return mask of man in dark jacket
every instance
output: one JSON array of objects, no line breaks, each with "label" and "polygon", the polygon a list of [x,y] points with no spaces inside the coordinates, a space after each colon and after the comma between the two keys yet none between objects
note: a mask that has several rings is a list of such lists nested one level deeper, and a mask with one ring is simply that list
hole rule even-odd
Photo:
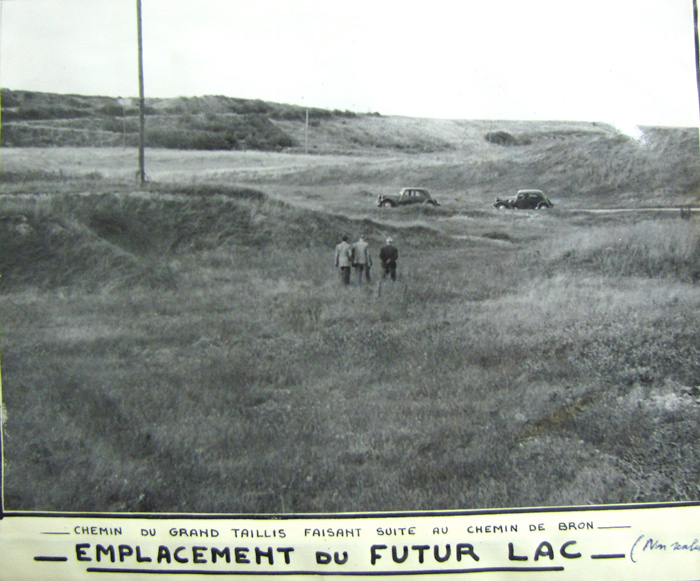
[{"label": "man in dark jacket", "polygon": [[392,238],[387,238],[385,245],[381,247],[379,255],[382,265],[384,279],[389,275],[392,281],[396,281],[396,274],[398,255],[398,249],[393,244]]}]

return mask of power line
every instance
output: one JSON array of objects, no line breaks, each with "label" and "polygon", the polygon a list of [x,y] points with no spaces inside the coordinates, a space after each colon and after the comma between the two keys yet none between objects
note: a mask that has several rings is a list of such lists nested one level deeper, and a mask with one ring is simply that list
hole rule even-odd
[{"label": "power line", "polygon": [[146,182],[145,171],[145,110],[144,87],[143,60],[143,46],[142,23],[142,17],[141,0],[137,0],[137,15],[138,37],[139,85],[139,117],[140,121],[139,128],[139,180],[142,185]]}]

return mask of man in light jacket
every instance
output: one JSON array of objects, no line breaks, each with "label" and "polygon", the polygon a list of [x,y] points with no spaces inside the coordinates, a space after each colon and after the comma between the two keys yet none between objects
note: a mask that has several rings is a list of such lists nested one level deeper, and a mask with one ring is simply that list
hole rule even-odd
[{"label": "man in light jacket", "polygon": [[353,247],[354,251],[354,261],[353,265],[357,274],[358,283],[362,283],[363,273],[364,273],[366,282],[370,283],[370,268],[372,264],[372,261],[368,243],[364,240],[363,235],[360,235],[358,241],[354,243]]},{"label": "man in light jacket", "polygon": [[353,247],[348,242],[348,236],[344,235],[341,242],[335,247],[335,266],[340,269],[340,276],[341,280],[344,285],[349,285],[350,281],[350,272],[353,260],[352,256],[353,252]]}]

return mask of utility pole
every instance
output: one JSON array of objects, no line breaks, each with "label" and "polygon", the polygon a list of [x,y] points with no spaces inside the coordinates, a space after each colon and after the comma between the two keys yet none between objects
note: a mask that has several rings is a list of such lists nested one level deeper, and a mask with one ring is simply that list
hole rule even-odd
[{"label": "utility pole", "polygon": [[138,49],[139,75],[139,115],[140,119],[139,134],[139,180],[142,186],[146,182],[145,171],[145,156],[144,152],[145,146],[145,115],[144,85],[143,62],[143,45],[141,0],[137,0]]},{"label": "utility pole", "polygon": [[696,73],[696,78],[698,89],[698,96],[700,101],[700,39],[698,29],[698,7],[697,0],[693,0],[693,13],[694,23],[695,45]]}]

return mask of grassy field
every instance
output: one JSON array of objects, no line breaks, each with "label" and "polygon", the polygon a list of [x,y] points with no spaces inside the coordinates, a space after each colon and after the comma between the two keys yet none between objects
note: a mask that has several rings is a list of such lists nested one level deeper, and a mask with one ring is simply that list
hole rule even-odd
[{"label": "grassy field", "polygon": [[[697,199],[693,166],[663,185],[641,190],[637,184],[650,169],[633,156],[601,162],[588,188],[583,164],[570,170],[571,181],[556,192],[554,212],[500,212],[489,207],[495,193],[511,193],[518,169],[530,172],[567,149],[572,160],[582,153],[558,144],[525,152],[480,143],[476,150],[391,153],[365,145],[362,154],[302,155],[298,153],[148,151],[150,184],[143,190],[133,182],[133,149],[4,149],[0,226],[0,327],[4,412],[6,509],[133,511],[293,512],[443,509],[687,500],[700,498],[700,232],[697,215],[682,221],[678,212],[593,214],[575,208],[690,203]],[[376,267],[371,285],[342,287],[333,264],[333,248],[342,234],[365,234],[376,256],[384,237],[392,235],[401,249],[398,282],[381,281]],[[378,210],[373,198],[409,182],[431,186],[443,207]],[[671,175],[685,157],[683,141],[654,145],[663,175]],[[625,180],[616,176],[616,167],[628,168]],[[585,147],[600,146],[596,136]]]},{"label": "grassy field", "polygon": [[[428,186],[443,202],[453,202],[460,208],[482,209],[497,196],[512,195],[522,187],[544,189],[560,207],[632,207],[696,203],[700,192],[700,169],[697,164],[698,132],[696,128],[640,127],[629,136],[610,124],[595,122],[421,119],[327,110],[220,96],[146,100],[147,177],[156,183],[243,184],[263,188],[269,195],[309,207],[344,214],[361,210],[375,195],[410,185]],[[25,171],[35,171],[34,178],[88,175],[134,183],[138,137],[138,110],[136,100],[105,97],[55,94],[2,89],[3,182],[21,180]]]}]

